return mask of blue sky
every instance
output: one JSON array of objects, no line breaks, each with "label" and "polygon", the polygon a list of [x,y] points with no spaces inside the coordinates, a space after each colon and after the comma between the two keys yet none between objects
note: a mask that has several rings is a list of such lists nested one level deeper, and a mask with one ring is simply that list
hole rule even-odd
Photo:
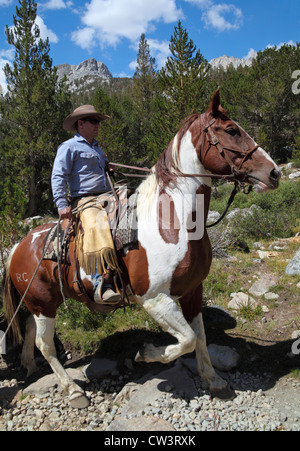
[{"label": "blue sky", "polygon": [[[156,58],[158,68],[162,67],[169,53],[169,42],[175,26],[180,19],[197,47],[208,61],[224,54],[240,58],[249,56],[254,51],[264,50],[268,46],[278,46],[284,43],[295,43],[300,41],[300,0],[84,0],[42,0],[38,3],[37,22],[40,28],[42,38],[50,37],[50,53],[54,65],[65,63],[77,64],[92,57],[103,62],[115,77],[133,76],[140,34],[145,33],[153,56]],[[0,85],[5,86],[2,69],[5,63],[13,61],[14,49],[8,45],[4,31],[6,25],[11,26],[13,22],[12,17],[19,2],[15,0],[0,0]]]}]

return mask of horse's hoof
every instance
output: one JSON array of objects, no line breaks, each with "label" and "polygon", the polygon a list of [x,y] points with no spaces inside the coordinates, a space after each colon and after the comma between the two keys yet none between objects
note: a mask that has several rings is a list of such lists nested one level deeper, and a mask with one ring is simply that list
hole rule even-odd
[{"label": "horse's hoof", "polygon": [[82,395],[77,396],[72,399],[70,399],[70,404],[72,408],[81,409],[83,409],[89,407],[90,403],[90,401],[86,396],[81,394]]},{"label": "horse's hoof", "polygon": [[214,389],[210,390],[210,395],[211,393],[212,398],[217,398],[224,401],[228,401],[233,400],[236,396],[236,395],[233,389],[228,385],[225,388],[221,389]]}]

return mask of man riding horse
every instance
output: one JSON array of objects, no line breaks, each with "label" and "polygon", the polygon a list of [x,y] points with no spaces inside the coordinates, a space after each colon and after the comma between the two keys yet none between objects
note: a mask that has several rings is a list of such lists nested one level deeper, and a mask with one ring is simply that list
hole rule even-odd
[{"label": "man riding horse", "polygon": [[[159,362],[167,364],[195,350],[199,374],[207,383],[212,396],[230,400],[234,395],[230,386],[214,371],[207,348],[202,310],[203,283],[209,273],[212,260],[212,251],[207,231],[201,236],[195,237],[193,222],[197,212],[197,199],[204,199],[204,223],[208,215],[212,177],[229,177],[236,182],[243,181],[260,193],[278,187],[281,175],[278,167],[268,154],[236,123],[228,117],[220,102],[220,95],[217,89],[206,112],[189,116],[160,157],[150,173],[139,186],[136,210],[138,241],[133,246],[118,252],[118,259],[125,282],[130,288],[135,300],[163,330],[176,339],[170,344],[156,346],[149,342],[136,353],[135,362]],[[55,320],[57,310],[64,300],[62,294],[84,303],[74,286],[74,274],[68,262],[62,261],[61,269],[67,273],[66,277],[59,278],[59,266],[57,261],[42,258],[45,245],[45,234],[52,229],[53,224],[43,224],[31,232],[13,248],[6,263],[4,280],[3,303],[7,321],[11,326],[16,342],[21,340],[20,321],[15,316],[23,300],[32,315],[27,322],[25,340],[22,353],[22,364],[27,368],[29,376],[34,370],[34,342],[51,366],[61,385],[69,394],[70,405],[76,408],[85,408],[90,404],[82,388],[69,376],[57,358],[54,342]],[[79,112],[75,110],[65,124],[68,130],[74,130],[77,122],[77,132],[74,138],[60,147],[53,173],[54,194],[62,219],[72,220],[71,211],[66,200],[67,183],[72,197],[81,197],[85,194],[95,194],[107,190],[104,167],[107,160],[94,141],[98,128],[92,119],[100,121],[105,118],[90,107],[81,108]],[[102,240],[103,233],[108,241],[106,228],[96,239],[83,242],[84,257],[93,257],[92,262],[103,249],[93,245]],[[92,279],[82,272],[83,267],[80,262],[82,282],[88,293],[93,293]],[[89,237],[90,230],[81,214],[79,225],[84,231],[83,238]],[[160,208],[164,199],[169,199],[168,206],[172,206],[172,218],[169,208]],[[81,208],[83,214],[93,209],[80,205],[80,198],[76,212]],[[99,225],[104,216],[99,209],[97,216]],[[108,307],[98,304],[99,310]],[[98,274],[102,274],[97,260]]]},{"label": "man riding horse", "polygon": [[[68,131],[75,132],[75,136],[60,145],[54,163],[51,181],[54,200],[58,209],[59,218],[65,225],[73,220],[72,209],[81,210],[77,232],[77,243],[77,249],[80,266],[85,270],[86,274],[90,274],[94,283],[94,298],[95,302],[107,304],[116,304],[121,300],[121,296],[113,290],[113,271],[116,267],[114,255],[115,251],[106,213],[99,205],[95,206],[95,197],[109,191],[106,171],[109,170],[107,157],[95,139],[98,134],[100,122],[109,118],[109,116],[97,112],[92,105],[84,105],[75,109],[63,122],[63,128]],[[71,198],[68,202],[68,192]],[[83,203],[85,208],[79,208]]]}]

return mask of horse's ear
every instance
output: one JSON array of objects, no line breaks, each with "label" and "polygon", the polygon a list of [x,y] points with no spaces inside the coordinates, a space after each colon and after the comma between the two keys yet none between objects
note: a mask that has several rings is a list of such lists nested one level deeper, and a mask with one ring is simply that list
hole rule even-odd
[{"label": "horse's ear", "polygon": [[219,89],[217,89],[214,94],[211,102],[209,108],[208,107],[207,113],[211,114],[214,117],[216,117],[218,113],[220,105],[220,96]]}]

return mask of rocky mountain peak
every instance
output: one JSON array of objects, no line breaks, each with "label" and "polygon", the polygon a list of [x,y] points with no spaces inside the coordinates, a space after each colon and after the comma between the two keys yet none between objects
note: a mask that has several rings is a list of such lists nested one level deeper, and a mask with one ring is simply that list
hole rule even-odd
[{"label": "rocky mountain peak", "polygon": [[253,52],[251,56],[248,58],[243,58],[229,57],[226,55],[213,59],[210,62],[211,67],[214,69],[222,67],[223,69],[227,70],[231,64],[236,70],[239,66],[245,67],[246,66],[251,66],[253,63],[253,61],[256,57],[257,53]]},{"label": "rocky mountain peak", "polygon": [[91,58],[84,61],[77,65],[63,64],[56,66],[57,70],[58,79],[60,80],[66,75],[71,90],[76,90],[78,83],[78,81],[83,79],[90,84],[96,81],[107,81],[111,79],[112,75],[105,64],[100,61],[98,61],[94,58]]}]

